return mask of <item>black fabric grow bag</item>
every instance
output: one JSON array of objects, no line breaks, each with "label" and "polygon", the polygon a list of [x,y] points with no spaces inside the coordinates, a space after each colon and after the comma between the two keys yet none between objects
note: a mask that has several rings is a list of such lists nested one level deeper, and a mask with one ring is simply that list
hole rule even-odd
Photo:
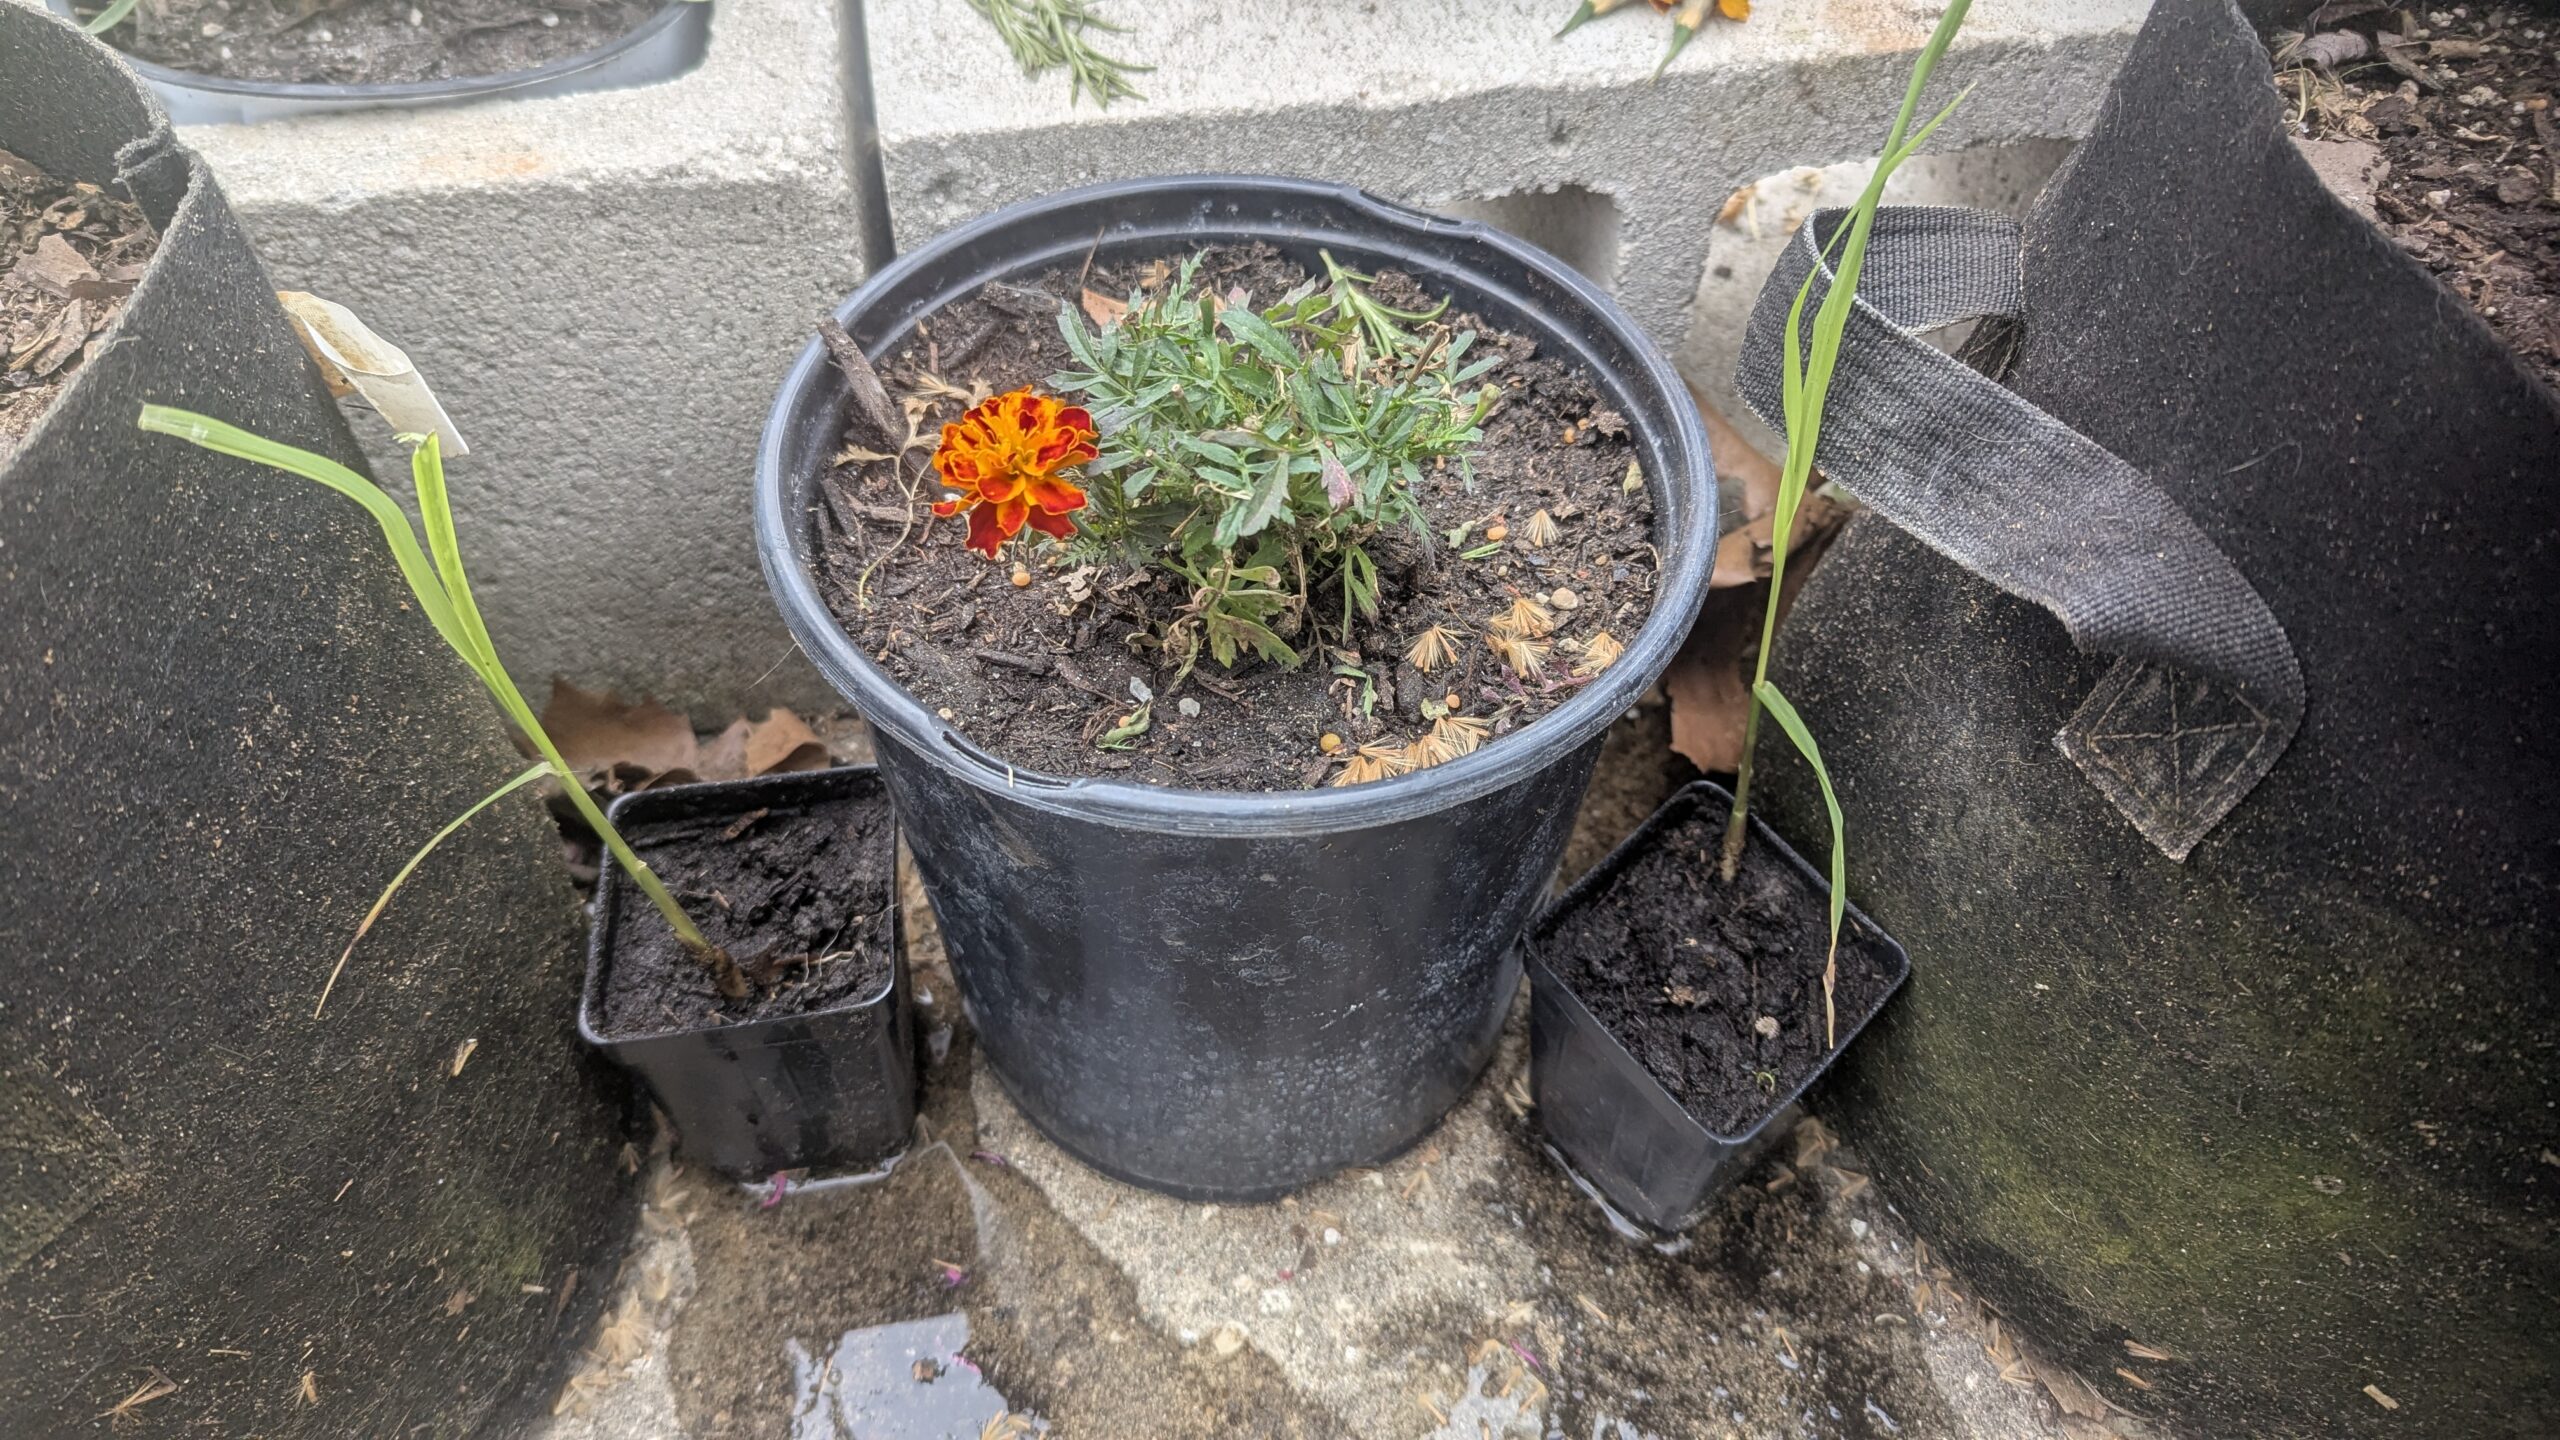
[{"label": "black fabric grow bag", "polygon": [[801,647],[874,726],[880,762],[988,1063],[1032,1123],[1098,1170],[1189,1198],[1262,1198],[1397,1152],[1443,1115],[1487,1063],[1521,975],[1512,944],[1546,890],[1607,727],[1651,684],[1678,645],[1712,568],[1716,496],[1701,423],[1668,362],[1611,301],[1552,257],[1480,225],[1409,212],[1342,185],[1215,175],[1117,182],[1026,202],[949,233],[886,268],[836,311],[852,338],[878,357],[922,318],[989,281],[1075,265],[1097,243],[1105,256],[1150,255],[1219,242],[1262,240],[1312,266],[1320,246],[1349,266],[1389,266],[1590,370],[1597,388],[1629,421],[1654,496],[1663,566],[1653,615],[1617,662],[1569,702],[1514,736],[1432,770],[1356,787],[1270,794],[1181,790],[1021,771],[971,746],[873,664],[830,615],[809,569],[815,496],[847,423],[846,385],[814,341],[784,383],[759,454],[757,521],[766,577]]},{"label": "black fabric grow bag", "polygon": [[[1855,522],[1803,592],[1781,658],[1781,683],[1820,735],[1849,820],[1851,891],[1916,957],[1908,993],[1841,1069],[1850,1093],[1836,1114],[1926,1237],[2020,1332],[2127,1408],[2209,1436],[2512,1438],[2549,1433],[2560,1393],[2551,1317],[2560,1313],[2560,1173],[2551,1160],[2560,1083],[2560,406],[2459,302],[2326,192],[2288,141],[2262,44],[2227,0],[2161,0],[2087,140],[2026,223],[2021,323],[1986,327],[1971,352],[2019,394],[2155,481],[2263,596],[2297,655],[2308,701],[2289,750],[2180,863],[2149,841],[2054,742],[2116,659],[2075,649],[2055,619],[1875,516]],[[2183,687],[2101,739],[2128,747],[2128,776],[2173,787],[2215,763],[2224,732],[2181,707]],[[1773,787],[1773,822],[1811,834],[1824,813],[1800,766]],[[1941,473],[1959,487],[1992,482],[1977,453],[1950,442]],[[1864,454],[1826,449],[1822,461],[1854,491]]]},{"label": "black fabric grow bag", "polygon": [[319,1019],[313,1001],[363,909],[426,834],[518,767],[475,689],[414,610],[364,513],[321,488],[135,428],[145,399],[197,408],[361,468],[361,457],[209,174],[112,53],[40,10],[0,4],[0,145],[54,172],[129,191],[162,232],[162,246],[112,335],[0,471],[0,1436],[106,1433],[104,1413],[160,1376],[178,1388],[135,1407],[154,1432],[278,1437],[459,1436],[509,1428],[548,1399],[542,1372],[573,1351],[629,1223],[616,1098],[574,1037],[577,917],[535,806],[484,814],[436,853],[360,947]]}]

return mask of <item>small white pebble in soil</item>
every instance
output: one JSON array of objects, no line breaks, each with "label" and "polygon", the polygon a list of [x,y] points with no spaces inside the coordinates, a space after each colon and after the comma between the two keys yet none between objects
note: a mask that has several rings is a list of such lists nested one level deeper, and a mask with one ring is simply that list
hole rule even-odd
[{"label": "small white pebble in soil", "polygon": [[1360,1346],[1345,1346],[1343,1352],[1343,1359],[1346,1364],[1359,1364],[1364,1353]]},{"label": "small white pebble in soil", "polygon": [[328,43],[334,40],[333,32],[325,28],[316,29],[314,38],[320,43]]},{"label": "small white pebble in soil", "polygon": [[1177,702],[1177,711],[1185,718],[1196,718],[1201,712],[1201,706],[1197,700],[1189,697],[1184,697]]},{"label": "small white pebble in soil", "polygon": [[1245,1342],[1244,1332],[1235,1326],[1226,1326],[1220,1328],[1212,1337],[1212,1347],[1219,1356],[1231,1356],[1240,1351]]},{"label": "small white pebble in soil", "polygon": [[938,709],[936,713],[940,719],[947,721],[954,719],[954,713],[949,707],[943,707]]},{"label": "small white pebble in soil", "polygon": [[1858,1274],[1865,1275],[1872,1273],[1872,1267],[1865,1261],[1861,1260],[1854,1263]]},{"label": "small white pebble in soil", "polygon": [[1196,1345],[1201,1337],[1195,1329],[1184,1328],[1177,1331],[1177,1339],[1180,1344],[1186,1347]]},{"label": "small white pebble in soil", "polygon": [[1328,1227],[1322,1233],[1323,1242],[1328,1246],[1340,1244],[1342,1238],[1340,1232],[1334,1228]]},{"label": "small white pebble in soil", "polygon": [[219,22],[208,20],[200,25],[200,34],[206,38],[213,38],[218,37],[224,33],[224,28]]},{"label": "small white pebble in soil", "polygon": [[1754,1021],[1753,1030],[1763,1038],[1774,1038],[1779,1034],[1780,1026],[1776,1017],[1763,1015]]},{"label": "small white pebble in soil", "polygon": [[413,28],[423,26],[423,12],[418,8],[413,6],[408,12],[407,23]]},{"label": "small white pebble in soil", "polygon": [[541,24],[546,28],[556,28],[560,22],[559,16],[555,13],[549,12],[543,12],[540,18]]},{"label": "small white pebble in soil", "polygon": [[1857,1238],[1864,1239],[1869,1232],[1870,1226],[1865,1220],[1853,1218],[1850,1222],[1851,1233]]},{"label": "small white pebble in soil", "polygon": [[1580,599],[1574,591],[1566,588],[1558,588],[1552,592],[1549,601],[1553,608],[1570,611],[1578,607]]}]

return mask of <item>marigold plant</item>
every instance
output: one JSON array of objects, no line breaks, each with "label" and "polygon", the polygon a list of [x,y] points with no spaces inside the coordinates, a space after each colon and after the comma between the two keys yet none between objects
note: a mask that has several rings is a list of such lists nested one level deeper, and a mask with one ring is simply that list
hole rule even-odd
[{"label": "marigold plant", "polygon": [[1249,652],[1294,668],[1311,639],[1347,645],[1355,617],[1379,614],[1378,570],[1368,548],[1386,528],[1409,529],[1417,546],[1433,544],[1413,493],[1427,468],[1446,464],[1471,485],[1470,458],[1498,393],[1490,384],[1469,389],[1500,357],[1464,360],[1475,336],[1433,323],[1447,304],[1401,311],[1369,294],[1372,279],[1322,255],[1326,275],[1273,298],[1211,293],[1198,284],[1196,255],[1153,294],[1134,293],[1113,324],[1095,331],[1069,306],[1058,322],[1077,366],[1051,382],[1089,400],[1103,432],[1092,467],[1094,508],[1078,516],[1073,549],[1081,561],[1160,568],[1186,583],[1191,599],[1157,639],[1171,661],[1186,672],[1203,650],[1225,666]]},{"label": "marigold plant", "polygon": [[936,516],[969,515],[967,547],[991,558],[1027,525],[1054,538],[1066,539],[1075,532],[1069,516],[1087,505],[1085,492],[1059,473],[1096,458],[1095,428],[1089,412],[1024,388],[985,400],[945,427],[934,464],[944,483],[958,494],[931,507]]}]

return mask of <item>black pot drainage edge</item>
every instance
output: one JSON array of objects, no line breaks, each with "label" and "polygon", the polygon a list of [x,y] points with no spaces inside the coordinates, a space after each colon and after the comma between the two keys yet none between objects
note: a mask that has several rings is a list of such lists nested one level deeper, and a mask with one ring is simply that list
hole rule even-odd
[{"label": "black pot drainage edge", "polygon": [[[812,1012],[726,1024],[609,1037],[601,1032],[621,917],[650,905],[607,853],[599,877],[578,1028],[586,1041],[639,1076],[675,1126],[684,1156],[732,1178],[758,1179],[786,1169],[869,1167],[906,1146],[916,1112],[917,1080],[911,995],[893,858],[876,877],[888,904],[890,961],[886,985],[870,997]],[[859,766],[629,793],[616,800],[607,813],[635,845],[672,826],[757,813],[863,807],[889,811],[889,800],[874,766]]]},{"label": "black pot drainage edge", "polygon": [[[1910,962],[1904,948],[1851,904],[1844,923],[1884,964],[1887,979],[1860,1011],[1840,1010],[1837,1042],[1794,1086],[1772,1094],[1764,1113],[1732,1134],[1720,1134],[1690,1113],[1552,969],[1546,958],[1561,923],[1587,907],[1608,901],[1622,872],[1663,844],[1664,836],[1705,810],[1719,833],[1733,801],[1729,791],[1702,780],[1679,791],[1545,913],[1530,933],[1527,968],[1532,983],[1531,1084],[1539,1124],[1570,1166],[1622,1215],[1656,1234],[1675,1234],[1692,1226],[1719,1192],[1747,1169],[1779,1127],[1775,1124],[1829,1069],[1909,976]],[[1817,917],[1827,911],[1830,888],[1824,876],[1755,815],[1750,819],[1751,844],[1782,863],[1782,873],[1801,881],[1800,904]],[[1722,892],[1710,860],[1696,894],[1702,907]]]},{"label": "black pot drainage edge", "polygon": [[[529,98],[642,86],[675,78],[698,66],[708,49],[710,0],[673,0],[622,36],[601,46],[526,69],[489,75],[394,83],[344,84],[241,79],[203,74],[154,63],[118,50],[118,56],[147,82],[176,124],[254,123],[317,114],[388,108],[422,108],[492,97]],[[79,23],[70,0],[44,0],[55,13]]]}]

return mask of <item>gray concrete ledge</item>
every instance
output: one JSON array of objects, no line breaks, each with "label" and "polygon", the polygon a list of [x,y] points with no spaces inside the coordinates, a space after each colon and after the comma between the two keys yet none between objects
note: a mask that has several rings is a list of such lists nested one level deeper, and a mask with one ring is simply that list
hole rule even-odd
[{"label": "gray concrete ledge", "polygon": [[[1550,41],[1569,6],[1561,0],[1277,0],[1259,5],[1187,3],[1123,7],[1134,33],[1112,39],[1118,51],[1160,67],[1141,79],[1146,101],[1070,108],[1062,75],[1026,82],[963,0],[871,0],[869,24],[888,208],[902,248],[1001,204],[1083,181],[1183,170],[1288,173],[1351,181],[1397,200],[1480,215],[1527,235],[1613,285],[1635,317],[1676,348],[1685,337],[1718,210],[1743,181],[1780,171],[1872,157],[1900,101],[1910,64],[1944,6],[1923,0],[1762,0],[1748,24],[1710,23],[1658,85],[1649,81],[1668,28],[1633,16],[1613,17]],[[2146,8],[2142,0],[1980,0],[1942,71],[1948,95],[1967,82],[1979,87],[1932,145],[1936,150],[2081,135]]]},{"label": "gray concrete ledge", "polygon": [[[700,68],[660,86],[422,111],[383,111],[246,126],[187,127],[183,137],[208,156],[279,284],[344,302],[411,355],[444,401],[474,452],[451,466],[463,543],[501,652],[529,689],[556,673],[691,707],[713,720],[774,703],[807,704],[825,694],[773,614],[754,554],[749,502],[754,448],[775,388],[821,311],[859,283],[861,214],[844,86],[848,58],[837,9],[819,0],[716,0],[709,52]],[[385,478],[406,471],[379,424],[363,425]]]}]

